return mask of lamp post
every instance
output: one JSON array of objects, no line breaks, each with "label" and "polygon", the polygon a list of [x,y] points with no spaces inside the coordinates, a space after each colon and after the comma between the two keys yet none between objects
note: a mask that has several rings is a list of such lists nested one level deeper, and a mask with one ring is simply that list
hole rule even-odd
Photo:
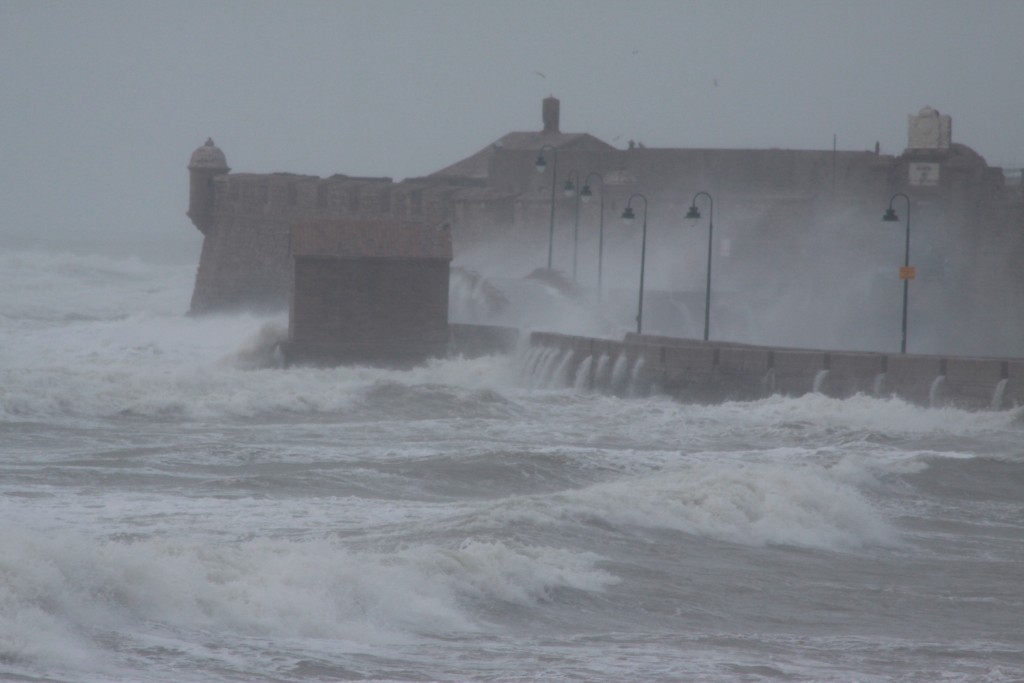
[{"label": "lamp post", "polygon": [[[567,180],[564,188],[564,192],[567,197],[571,197],[575,196],[575,212],[573,236],[573,259],[572,278],[575,283],[577,276],[578,242],[578,233],[581,193],[576,191],[576,186],[579,182],[580,175],[578,170],[572,169],[567,175]],[[576,185],[572,182],[574,176],[576,180]]]},{"label": "lamp post", "polygon": [[628,198],[627,205],[622,215],[622,219],[627,225],[632,223],[636,219],[631,205],[634,198],[638,198],[643,199],[644,205],[642,239],[640,274],[639,293],[638,311],[636,319],[637,323],[637,334],[641,334],[642,330],[642,321],[645,267],[646,234],[647,222],[647,212],[648,202],[646,197],[640,193],[635,193]]},{"label": "lamp post", "polygon": [[553,239],[555,204],[555,192],[557,173],[557,149],[553,146],[549,144],[544,144],[539,151],[535,166],[538,172],[543,173],[546,169],[546,161],[544,157],[544,149],[550,149],[553,156],[553,162],[550,206],[549,239],[547,265],[549,271],[552,267]]},{"label": "lamp post", "polygon": [[694,195],[686,219],[696,222],[701,216],[696,204],[697,197],[703,196],[707,198],[709,202],[709,221],[708,244],[708,254],[706,276],[705,308],[704,331],[703,338],[706,342],[709,338],[710,306],[711,285],[712,255],[713,217],[713,198],[707,191],[700,191]]},{"label": "lamp post", "polygon": [[908,286],[909,280],[913,278],[915,274],[909,263],[910,239],[910,199],[905,193],[896,193],[890,199],[888,208],[883,216],[882,220],[886,222],[898,222],[899,218],[893,207],[893,203],[896,198],[901,197],[905,200],[907,209],[905,225],[906,225],[905,238],[905,251],[904,266],[900,270],[900,277],[903,281],[903,294],[901,340],[901,353],[906,353],[907,341]]},{"label": "lamp post", "polygon": [[597,178],[601,183],[601,191],[599,221],[599,247],[597,273],[598,301],[601,301],[602,291],[603,247],[604,219],[604,179],[599,173],[590,173],[585,177],[583,186],[580,193],[580,199],[584,202],[589,202],[593,195],[589,183],[592,177]]}]

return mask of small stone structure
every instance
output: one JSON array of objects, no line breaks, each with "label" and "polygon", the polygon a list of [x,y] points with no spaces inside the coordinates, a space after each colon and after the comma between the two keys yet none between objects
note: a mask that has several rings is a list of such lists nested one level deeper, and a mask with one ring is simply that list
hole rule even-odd
[{"label": "small stone structure", "polygon": [[308,219],[297,222],[290,233],[294,281],[289,312],[289,339],[281,348],[286,364],[335,365],[345,363],[408,365],[447,353],[449,336],[448,321],[449,265],[452,255],[448,225],[435,227],[422,222],[387,219]]}]

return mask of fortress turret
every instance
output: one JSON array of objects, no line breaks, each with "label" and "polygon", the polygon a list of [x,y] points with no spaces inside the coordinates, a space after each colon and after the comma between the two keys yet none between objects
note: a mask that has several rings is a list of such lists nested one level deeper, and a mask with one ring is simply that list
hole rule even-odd
[{"label": "fortress turret", "polygon": [[187,214],[194,224],[205,235],[213,224],[214,196],[213,180],[216,176],[228,173],[230,169],[227,165],[225,154],[214,143],[211,137],[204,144],[192,153],[188,167],[190,174],[190,190],[189,207]]}]

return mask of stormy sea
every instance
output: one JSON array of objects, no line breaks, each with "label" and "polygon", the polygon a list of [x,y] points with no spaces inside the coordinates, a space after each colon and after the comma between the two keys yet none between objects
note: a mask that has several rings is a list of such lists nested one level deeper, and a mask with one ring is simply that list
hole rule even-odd
[{"label": "stormy sea", "polygon": [[276,368],[267,358],[287,323],[285,314],[187,317],[195,266],[156,265],[138,260],[16,250],[0,257],[0,679],[9,681],[138,682],[317,681],[1024,681],[1024,409],[972,412],[859,396],[840,401],[816,394],[713,405],[686,404],[663,397],[609,396],[536,375],[522,352],[487,357],[441,359],[409,370]]}]

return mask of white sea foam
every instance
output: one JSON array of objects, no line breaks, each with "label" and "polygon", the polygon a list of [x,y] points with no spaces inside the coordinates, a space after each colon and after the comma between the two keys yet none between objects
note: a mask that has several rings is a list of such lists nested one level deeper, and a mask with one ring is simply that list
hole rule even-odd
[{"label": "white sea foam", "polygon": [[896,398],[880,399],[862,395],[841,399],[811,393],[798,397],[775,396],[755,401],[703,405],[682,403],[658,398],[618,402],[619,408],[596,428],[631,434],[649,433],[663,440],[674,439],[689,446],[711,443],[733,442],[731,446],[746,442],[752,447],[770,447],[775,441],[791,443],[794,438],[809,442],[834,441],[844,441],[852,444],[868,440],[883,441],[909,437],[981,434],[1019,428],[1024,415],[1024,407],[1001,412],[987,411],[975,412],[952,408],[929,408],[915,405]]},{"label": "white sea foam", "polygon": [[566,517],[585,524],[597,521],[605,525],[668,529],[749,545],[787,545],[835,550],[855,549],[866,545],[898,543],[899,535],[876,507],[848,480],[850,474],[810,463],[746,463],[733,459],[719,463],[703,461],[665,471],[621,478],[575,491],[517,501],[502,506],[496,514],[517,516],[538,524],[563,524]]},{"label": "white sea foam", "polygon": [[106,630],[135,631],[157,635],[164,632],[211,631],[238,637],[323,638],[366,644],[404,642],[421,635],[486,628],[475,620],[470,604],[509,603],[528,605],[545,599],[552,589],[601,590],[615,579],[593,566],[597,556],[552,548],[512,546],[500,542],[469,539],[454,547],[414,546],[387,553],[353,552],[340,543],[327,540],[290,541],[259,539],[237,543],[203,544],[192,540],[161,538],[133,542],[97,541],[67,533],[38,535],[6,529],[0,533],[0,577],[0,661],[51,660],[77,667],[98,665],[97,640]]},{"label": "white sea foam", "polygon": [[271,369],[273,345],[285,336],[285,315],[264,316],[249,314],[185,317],[192,274],[176,269],[151,267],[135,260],[113,261],[98,257],[29,254],[5,259],[14,272],[6,272],[5,281],[26,280],[31,286],[6,287],[0,295],[0,419],[35,419],[62,415],[104,417],[126,414],[187,418],[248,417],[275,411],[328,412],[346,409],[366,387],[382,382],[449,385],[483,388],[515,384],[508,359],[439,360],[405,372],[354,367],[325,371]]},{"label": "white sea foam", "polygon": [[918,434],[951,434],[974,433],[1004,429],[1024,416],[1024,408],[999,412],[987,411],[975,412],[952,408],[931,408],[915,405],[897,398],[879,399],[862,394],[845,399],[832,398],[818,394],[807,394],[797,398],[773,397],[745,405],[734,406],[734,415],[749,408],[759,419],[782,423],[805,420],[823,428],[839,427],[854,430],[868,430],[885,434],[901,435]]},{"label": "white sea foam", "polygon": [[121,414],[170,415],[189,418],[246,417],[274,411],[327,412],[342,410],[358,399],[359,391],[382,381],[410,386],[433,384],[483,389],[513,384],[511,361],[505,358],[437,360],[407,371],[352,367],[329,370],[291,369],[254,369],[262,357],[269,357],[269,344],[281,336],[282,319],[245,315],[192,318],[138,314],[119,319],[63,324],[59,334],[49,327],[19,335],[18,343],[7,346],[0,374],[0,414],[17,419],[66,414],[102,417]]},{"label": "white sea foam", "polygon": [[[154,267],[137,261],[62,255],[0,255],[0,625],[0,677],[99,682],[389,678],[464,679],[728,680],[790,676],[885,680],[925,673],[933,678],[1015,680],[1022,660],[1013,640],[1021,610],[1014,593],[1020,561],[1019,489],[1022,410],[974,413],[864,397],[839,400],[817,395],[714,405],[685,404],[662,397],[628,399],[529,382],[510,358],[444,359],[406,371],[354,367],[322,370],[267,368],[285,316],[229,315],[185,317],[195,269]],[[864,648],[807,639],[808,628],[864,635]],[[700,565],[727,571],[689,575],[692,546],[701,546]],[[595,357],[593,371],[607,386],[615,363]],[[752,575],[758,590],[738,592],[735,579]],[[813,553],[778,551],[775,545],[813,549]],[[552,355],[537,349],[534,367]]]}]

